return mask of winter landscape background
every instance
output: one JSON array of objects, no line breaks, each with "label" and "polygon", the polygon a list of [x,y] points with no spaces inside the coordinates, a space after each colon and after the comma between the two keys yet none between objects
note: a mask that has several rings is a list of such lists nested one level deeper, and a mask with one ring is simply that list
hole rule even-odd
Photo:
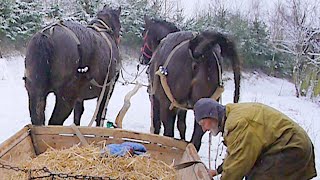
[{"label": "winter landscape background", "polygon": [[[152,17],[163,19],[174,23],[183,30],[202,31],[207,29],[220,31],[232,37],[237,43],[238,51],[242,60],[242,73],[240,102],[260,102],[272,106],[292,118],[306,130],[315,146],[317,171],[320,167],[320,70],[320,9],[319,2],[315,0],[299,0],[267,1],[249,0],[240,2],[233,0],[187,1],[171,0],[73,0],[69,1],[63,0],[28,1],[18,0],[0,0],[0,60],[0,142],[4,141],[23,127],[31,122],[29,117],[27,92],[22,79],[24,72],[24,56],[26,44],[32,34],[46,25],[59,19],[75,20],[84,24],[95,16],[96,12],[105,4],[122,7],[121,23],[122,27],[121,49],[125,71],[124,71],[125,80],[133,80],[136,71],[137,59],[142,42],[143,16],[146,14]],[[150,104],[146,88],[142,87],[132,99],[130,108],[123,122],[123,129],[149,133],[150,121]],[[108,108],[107,119],[113,122],[123,103],[124,96],[135,86],[131,85],[125,86],[118,82]],[[232,103],[234,85],[232,73],[228,72],[229,68],[228,61],[225,61],[223,78],[226,86],[222,99],[223,104]],[[86,126],[90,121],[96,106],[96,100],[85,101],[85,111],[80,125]],[[202,160],[208,164],[208,134],[205,134],[199,154]],[[193,112],[188,110],[187,121],[187,140],[190,140],[193,130]],[[53,109],[55,99],[54,94],[49,94],[46,112],[47,120]],[[213,156],[211,161],[214,166],[217,147],[222,138],[216,137],[213,142],[212,151]],[[137,81],[147,84],[147,76],[143,72]],[[64,124],[71,125],[73,117],[73,113]],[[224,156],[218,153],[218,164]],[[180,138],[176,128],[175,137]],[[121,82],[126,81],[120,77]]]},{"label": "winter landscape background", "polygon": [[[260,102],[271,106],[279,110],[292,118],[307,131],[311,139],[315,146],[317,170],[320,168],[320,124],[319,120],[320,114],[319,110],[320,106],[306,98],[299,98],[295,97],[295,92],[294,85],[286,80],[268,76],[262,73],[254,72],[243,73],[241,83],[241,95],[240,102]],[[1,119],[0,124],[0,143],[8,138],[30,122],[28,107],[28,99],[22,78],[24,71],[24,57],[20,56],[9,57],[11,58],[0,59],[0,72],[2,73],[0,77],[0,115]],[[146,88],[142,87],[138,92],[131,100],[131,106],[126,115],[123,122],[123,128],[139,132],[149,133],[150,123],[150,104]],[[114,122],[117,115],[123,104],[124,97],[126,93],[133,89],[135,85],[129,85],[125,86],[118,82],[110,102],[107,114],[107,119]],[[222,100],[223,104],[232,103],[234,85],[231,73],[224,73],[225,91],[222,96]],[[85,101],[85,109],[81,123],[82,126],[87,126],[92,118],[96,104],[96,100]],[[206,133],[202,141],[202,145],[199,154],[202,160],[208,164],[208,133]],[[131,80],[136,72],[136,63],[128,60],[125,64],[126,70],[129,74],[125,74],[125,80]],[[188,111],[187,118],[187,140],[190,140],[193,130],[194,117],[192,111]],[[218,144],[222,139],[218,137],[214,137],[212,147],[212,167],[214,167]],[[54,95],[50,94],[48,98],[46,113],[47,119],[50,115],[54,106]],[[147,82],[147,78],[145,74],[137,80],[145,85]],[[73,115],[70,116],[63,125],[71,125],[73,122]],[[223,157],[223,152],[216,162],[220,163]],[[180,138],[177,129],[175,129],[175,137]],[[218,152],[221,153],[221,145]],[[119,80],[124,81],[121,77]]]}]

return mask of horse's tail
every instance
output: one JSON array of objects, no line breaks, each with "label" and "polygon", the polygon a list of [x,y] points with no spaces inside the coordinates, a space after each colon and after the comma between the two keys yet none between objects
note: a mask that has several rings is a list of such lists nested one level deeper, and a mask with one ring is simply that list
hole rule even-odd
[{"label": "horse's tail", "polygon": [[223,35],[219,33],[218,35],[217,33],[217,44],[219,44],[221,48],[221,53],[222,57],[226,57],[230,59],[231,61],[234,74],[234,81],[235,85],[234,96],[234,103],[236,103],[239,101],[240,91],[240,78],[241,74],[240,69],[240,62],[238,54],[236,50],[236,47],[233,41],[230,40]]},{"label": "horse's tail", "polygon": [[[198,46],[201,42],[200,42],[202,38],[204,38],[209,41],[202,41],[207,43],[202,48],[202,49],[211,51],[213,47],[218,43],[221,49],[221,53],[222,57],[226,57],[231,60],[232,65],[234,74],[235,91],[234,92],[234,101],[235,103],[239,101],[240,91],[240,75],[241,77],[240,68],[240,62],[236,48],[234,42],[229,39],[224,35],[220,33],[215,32],[205,31],[198,35],[200,37],[198,38],[196,37],[193,41],[191,46],[194,46],[190,48],[194,50],[195,50],[196,46]],[[197,55],[200,56],[200,54]]]},{"label": "horse's tail", "polygon": [[45,88],[49,85],[50,81],[50,74],[51,64],[53,56],[53,43],[51,38],[47,35],[43,33],[39,32],[38,32],[31,38],[28,44],[26,55],[25,64],[25,78],[30,79],[28,80],[33,81],[35,82],[30,84],[34,84],[39,88]]}]

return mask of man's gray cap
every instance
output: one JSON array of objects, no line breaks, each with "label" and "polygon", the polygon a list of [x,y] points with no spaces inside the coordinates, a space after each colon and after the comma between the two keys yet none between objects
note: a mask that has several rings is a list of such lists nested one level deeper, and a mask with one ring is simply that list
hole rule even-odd
[{"label": "man's gray cap", "polygon": [[196,122],[199,123],[202,119],[207,118],[217,119],[219,121],[219,125],[225,115],[225,107],[214,100],[210,98],[201,98],[203,99],[198,100],[194,106],[194,113]]}]

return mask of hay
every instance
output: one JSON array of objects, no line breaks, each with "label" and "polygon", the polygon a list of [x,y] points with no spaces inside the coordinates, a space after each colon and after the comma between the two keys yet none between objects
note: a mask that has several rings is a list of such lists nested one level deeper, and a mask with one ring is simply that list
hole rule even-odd
[{"label": "hay", "polygon": [[[96,176],[115,179],[165,179],[176,179],[177,175],[176,170],[162,161],[153,159],[148,156],[133,156],[119,157],[111,156],[107,153],[102,157],[100,153],[101,147],[92,144],[86,147],[74,146],[68,149],[56,150],[52,148],[48,148],[48,150],[35,158],[21,164],[21,167],[29,169],[40,169],[44,167],[48,168],[50,172],[59,173],[64,173],[72,175],[85,175]],[[28,175],[24,173],[19,173],[12,176],[12,179],[28,179]],[[48,174],[42,172],[33,172],[31,176],[43,176]]]}]

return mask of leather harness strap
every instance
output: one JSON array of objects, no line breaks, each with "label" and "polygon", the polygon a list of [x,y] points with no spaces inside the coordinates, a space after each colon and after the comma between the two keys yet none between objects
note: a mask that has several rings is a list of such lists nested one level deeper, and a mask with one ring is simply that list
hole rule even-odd
[{"label": "leather harness strap", "polygon": [[[81,49],[80,46],[81,45],[80,41],[74,32],[66,26],[64,25],[62,20],[61,20],[50,25],[41,30],[41,33],[44,33],[48,28],[51,36],[53,34],[53,30],[55,26],[58,26],[62,28],[67,32],[67,34],[71,36],[77,44],[78,48],[79,53],[80,55],[81,51],[79,51]],[[97,27],[99,26],[95,24],[86,26],[92,28],[95,30],[100,33],[103,38],[107,43],[109,47],[111,50],[110,58],[112,61],[112,44],[108,37],[106,36],[104,32],[112,32],[112,30],[106,23],[99,19],[96,19],[96,21],[100,23],[103,27],[104,28]],[[95,79],[91,79],[90,82],[93,85],[100,88],[103,88],[103,85],[101,85],[98,83],[97,83]],[[83,73],[88,71],[88,67],[84,67],[83,69],[79,68],[78,71]],[[79,62],[80,66],[78,67],[82,67],[83,65],[80,57]],[[110,83],[110,82],[106,85],[108,86]]]},{"label": "leather harness strap", "polygon": [[160,81],[163,88],[168,98],[171,102],[170,108],[168,109],[172,110],[175,106],[176,107],[180,109],[187,110],[189,109],[185,107],[178,102],[176,100],[173,96],[167,82],[167,76],[166,78],[167,74],[168,76],[167,67],[176,51],[186,44],[189,43],[190,40],[186,40],[182,42],[173,49],[168,56],[163,66],[160,66],[158,72],[157,70],[156,75],[160,76]]},{"label": "leather harness strap", "polygon": [[[107,43],[110,49],[110,61],[108,67],[108,69],[103,85],[100,85],[93,79],[90,80],[90,83],[97,87],[102,88],[100,95],[98,99],[98,103],[93,117],[89,125],[90,127],[96,118],[98,113],[99,108],[102,102],[102,100],[106,90],[106,87],[109,86],[114,83],[117,76],[114,76],[110,82],[108,84],[108,78],[110,71],[111,66],[113,59],[113,51],[112,44],[110,40],[106,35],[105,32],[109,33],[113,32],[111,28],[105,23],[101,20],[100,19],[96,19],[96,21],[100,23],[103,27],[103,28],[98,27],[98,25],[94,23],[93,25],[90,25],[86,27],[92,28],[98,32],[100,33],[100,34]],[[80,66],[82,65],[81,58],[81,54],[80,41],[74,32],[70,29],[67,26],[63,25],[63,21],[59,21],[55,23],[54,23],[47,27],[42,30],[41,33],[43,33],[47,30],[50,29],[50,35],[54,34],[53,33],[53,29],[56,25],[62,27],[75,41],[77,45],[79,53],[80,58],[79,61]],[[110,87],[107,95],[107,99],[105,104],[102,106],[104,107],[102,115],[103,116],[105,115],[105,110],[111,95],[112,89],[112,87]],[[82,67],[78,68],[78,72],[83,72],[81,73],[87,72],[89,68],[88,67],[80,68]]]},{"label": "leather harness strap", "polygon": [[80,42],[78,38],[75,34],[74,32],[64,25],[62,20],[59,21],[54,23],[48,26],[41,30],[41,33],[43,33],[47,30],[49,29],[50,33],[51,36],[53,33],[53,29],[56,25],[62,27],[75,41],[77,45],[80,45]]},{"label": "leather harness strap", "polygon": [[[88,26],[89,27],[94,29],[98,32],[100,33],[100,34],[104,39],[107,43],[110,49],[110,57],[111,61],[113,59],[112,48],[112,44],[110,40],[106,35],[104,32],[106,30],[102,29],[95,24]],[[96,20],[101,23],[107,31],[112,31],[109,26],[108,26],[102,21],[98,19]]]},{"label": "leather harness strap", "polygon": [[77,45],[77,49],[79,54],[79,66],[77,70],[80,73],[84,73],[88,71],[89,69],[88,67],[84,67],[82,60],[82,50],[80,44],[81,44],[80,41],[76,35],[73,31],[63,24],[63,20],[60,20],[46,27],[40,31],[43,35],[45,31],[49,29],[50,36],[52,36],[54,31],[54,27],[57,26],[61,27],[69,36],[71,36],[73,40],[74,40]]},{"label": "leather harness strap", "polygon": [[162,66],[166,69],[169,63],[176,51],[186,44],[190,42],[190,40],[186,40],[182,42],[173,49],[170,53],[166,60],[164,65]]},{"label": "leather harness strap", "polygon": [[[104,32],[104,30],[100,28],[95,24],[89,26],[88,27],[92,28],[98,32],[100,33],[100,34],[107,43],[110,49],[110,63],[112,62],[113,58],[112,44],[110,40],[106,35]],[[96,82],[95,79],[91,79],[90,82],[92,84],[97,87],[103,88],[103,85],[98,85],[100,84]],[[110,30],[110,27],[108,26],[102,21],[98,19],[96,20],[101,23],[106,29],[106,30]],[[105,86],[109,86],[111,82],[110,80],[110,82]]]},{"label": "leather harness strap", "polygon": [[[182,47],[190,42],[190,40],[185,40],[175,47],[170,53],[166,60],[164,65],[159,67],[155,74],[159,76],[162,87],[168,99],[170,100],[171,104],[169,108],[171,111],[174,107],[185,110],[191,109],[194,107],[189,107],[179,103],[174,97],[171,91],[167,81],[167,76],[168,74],[167,67],[176,51]],[[218,73],[219,85],[213,94],[210,98],[214,99],[215,100],[219,99],[224,90],[222,79],[222,72],[220,63],[214,51],[213,53],[214,55],[217,63],[218,69]],[[153,88],[152,92],[154,95],[155,88]]]},{"label": "leather harness strap", "polygon": [[[100,28],[95,24],[88,26],[94,29],[101,34],[101,35],[107,43],[110,48],[110,60],[106,77],[105,78],[104,83],[101,90],[100,95],[98,99],[98,103],[96,109],[92,118],[89,124],[89,126],[92,126],[93,122],[96,120],[100,105],[101,105],[103,97],[105,93],[107,85],[108,87],[109,85],[109,90],[107,95],[107,99],[103,107],[102,117],[100,125],[104,126],[103,125],[103,124],[106,108],[108,104],[110,99],[111,93],[113,91],[112,86],[110,88],[110,85],[114,83],[117,76],[114,76],[110,82],[108,84],[108,78],[110,70],[111,65],[113,60],[113,53],[112,44],[110,40],[106,35],[104,30]],[[101,21],[97,20],[108,30],[110,30],[110,29],[105,23],[101,23],[103,21],[99,20]],[[90,82],[94,84],[98,84],[93,78]]]}]

